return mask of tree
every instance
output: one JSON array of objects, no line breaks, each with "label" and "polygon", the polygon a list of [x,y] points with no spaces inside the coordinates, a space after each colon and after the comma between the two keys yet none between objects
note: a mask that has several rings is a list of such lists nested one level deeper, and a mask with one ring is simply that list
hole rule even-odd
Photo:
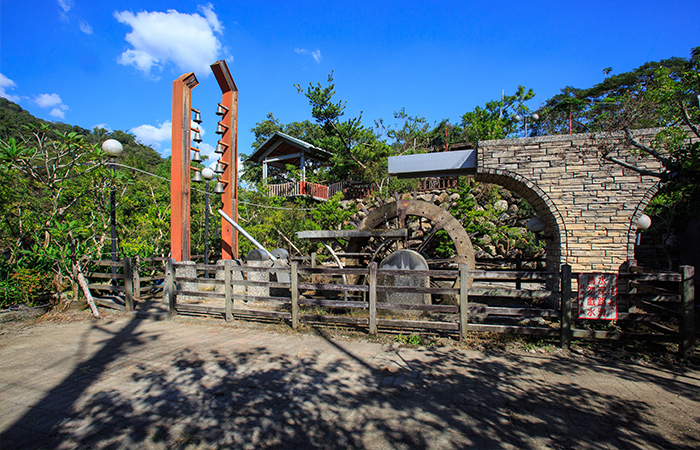
[{"label": "tree", "polygon": [[398,155],[412,152],[429,147],[429,137],[430,126],[425,117],[419,116],[411,116],[407,114],[404,106],[398,111],[394,112],[394,119],[398,120],[400,125],[387,126],[381,118],[375,122],[375,126],[379,133],[384,134],[391,140],[391,145],[394,155]]},{"label": "tree", "polygon": [[[335,89],[333,74],[328,75],[328,83],[325,88],[319,82],[314,86],[311,82],[305,93],[312,108],[312,116],[321,127],[324,133],[318,142],[318,146],[333,153],[330,175],[337,181],[351,179],[371,182],[379,185],[386,171],[387,157],[391,155],[391,148],[384,142],[380,140],[373,130],[362,125],[362,111],[358,117],[341,120],[347,103],[343,101],[334,102]],[[305,92],[298,83],[296,86],[299,93]]]},{"label": "tree", "polygon": [[549,99],[537,112],[542,119],[533,125],[533,131],[538,134],[555,134],[609,131],[627,126],[631,129],[673,125],[673,121],[669,122],[669,118],[649,110],[648,106],[640,109],[640,101],[647,96],[647,92],[655,90],[667,77],[679,82],[684,73],[689,70],[689,61],[683,58],[674,57],[657,62],[648,62],[631,71],[611,76],[611,67],[604,70],[606,77],[602,82],[586,89],[580,89],[569,86],[562,89],[560,93]]},{"label": "tree", "polygon": [[519,115],[524,116],[529,113],[529,108],[525,105],[526,101],[531,100],[535,95],[532,89],[527,89],[522,86],[518,86],[517,91],[512,95],[503,95],[501,100],[487,102],[484,108],[477,106],[474,110],[463,114],[460,126],[462,130],[459,137],[459,141],[471,143],[475,148],[479,140],[504,139],[516,131],[517,123],[515,117]]}]

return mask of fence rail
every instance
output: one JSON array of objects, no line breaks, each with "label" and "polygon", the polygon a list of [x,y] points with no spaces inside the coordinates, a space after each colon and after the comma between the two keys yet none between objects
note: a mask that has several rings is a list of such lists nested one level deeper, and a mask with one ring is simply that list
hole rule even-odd
[{"label": "fence rail", "polygon": [[[95,260],[89,263],[85,275],[88,280],[88,287],[95,298],[95,302],[99,305],[129,311],[134,311],[134,303],[148,299],[162,298],[163,294],[162,290],[165,279],[165,264],[169,258],[161,257],[141,258],[137,257],[114,261]],[[104,268],[108,268],[106,272]]]},{"label": "fence rail", "polygon": [[[262,267],[237,265],[231,260],[217,266],[197,265],[195,269],[217,272],[217,280],[182,275],[177,272],[194,270],[192,263],[179,263],[169,260],[166,269],[165,296],[171,314],[214,314],[229,320],[234,318],[286,320],[296,329],[303,323],[332,323],[363,328],[375,335],[379,329],[404,331],[426,330],[457,335],[464,340],[469,332],[493,332],[558,337],[563,347],[570,346],[572,339],[637,339],[677,343],[680,355],[685,358],[693,347],[693,316],[694,310],[693,267],[682,267],[681,273],[644,273],[638,270],[619,275],[619,303],[621,310],[615,325],[642,324],[654,331],[640,332],[633,329],[613,331],[595,328],[600,322],[577,318],[577,296],[572,294],[572,283],[576,276],[566,264],[557,272],[509,271],[468,271],[465,265],[457,271],[411,271],[412,277],[449,278],[457,280],[456,286],[400,287],[382,284],[381,280],[396,275],[406,275],[404,271],[379,270],[376,263],[362,269],[312,268],[293,261],[289,267]],[[382,300],[382,295],[408,293],[430,295],[434,298],[452,296],[454,304],[416,304]],[[518,286],[537,281],[546,281],[555,290],[507,289],[499,287],[469,286],[475,280],[500,283],[515,281]],[[343,275],[355,281],[346,284],[335,283],[333,279]],[[510,305],[515,300],[520,304]]]},{"label": "fence rail", "polygon": [[[458,270],[410,271],[411,277],[429,280],[422,287],[392,286],[386,283],[391,277],[406,276],[406,270],[379,270],[375,261],[365,268],[309,267],[294,261],[287,267],[244,266],[230,260],[215,265],[180,262],[167,258],[127,258],[117,262],[93,261],[86,277],[99,305],[131,311],[140,302],[151,298],[167,303],[170,314],[197,314],[216,315],[226,318],[285,320],[295,329],[303,323],[332,323],[363,328],[375,335],[379,329],[405,331],[424,330],[457,335],[464,340],[469,332],[490,332],[559,337],[562,347],[568,347],[573,339],[619,340],[628,339],[677,343],[680,356],[687,358],[694,346],[694,267],[682,266],[679,273],[660,273],[633,266],[627,272],[617,274],[618,284],[616,330],[600,329],[600,322],[578,318],[578,297],[572,287],[579,276],[566,264],[558,271],[496,270],[469,270],[464,265]],[[420,294],[430,296],[432,300],[428,305],[386,299],[401,294]],[[634,326],[644,326],[643,332]],[[338,282],[341,277],[349,282]]]}]

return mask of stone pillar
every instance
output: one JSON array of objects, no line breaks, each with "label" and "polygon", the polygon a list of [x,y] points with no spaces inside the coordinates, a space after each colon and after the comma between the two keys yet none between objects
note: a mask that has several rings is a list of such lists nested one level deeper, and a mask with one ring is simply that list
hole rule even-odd
[{"label": "stone pillar", "polygon": [[[425,276],[415,276],[410,273],[411,270],[430,270],[426,261],[420,254],[415,251],[407,249],[402,249],[391,254],[380,263],[379,269],[396,270],[406,270],[406,275],[393,276],[383,275],[378,275],[378,285],[383,286],[420,287],[430,287],[429,277]],[[398,303],[405,304],[431,304],[431,294],[396,292],[378,292],[378,302]]]},{"label": "stone pillar", "polygon": [[[255,267],[272,267],[273,264],[266,253],[258,249],[255,249],[248,252],[246,256],[246,262],[248,266]],[[247,295],[253,296],[264,297],[270,296],[270,288],[267,286],[248,286]],[[247,271],[247,277],[248,281],[264,281],[266,282],[270,280],[270,274],[266,272],[259,272]]]}]

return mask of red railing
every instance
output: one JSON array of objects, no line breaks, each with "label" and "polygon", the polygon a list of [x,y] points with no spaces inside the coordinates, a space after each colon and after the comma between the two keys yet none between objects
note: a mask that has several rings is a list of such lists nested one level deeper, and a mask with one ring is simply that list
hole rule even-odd
[{"label": "red railing", "polygon": [[[299,181],[275,185],[268,185],[268,195],[273,196],[289,197],[298,196],[309,196],[319,199],[326,200],[339,192],[343,193],[345,199],[353,199],[362,198],[373,194],[376,190],[375,186],[367,183],[348,181],[334,183],[329,186],[303,181]],[[457,188],[459,177],[443,177],[441,178],[428,178],[420,180],[419,185],[416,191],[421,192],[434,190],[453,189]]]},{"label": "red railing", "polygon": [[324,200],[328,199],[329,190],[327,186],[303,181],[299,181],[297,182],[292,182],[276,185],[268,185],[268,195],[273,196],[289,197],[296,196],[301,196],[305,195]]}]

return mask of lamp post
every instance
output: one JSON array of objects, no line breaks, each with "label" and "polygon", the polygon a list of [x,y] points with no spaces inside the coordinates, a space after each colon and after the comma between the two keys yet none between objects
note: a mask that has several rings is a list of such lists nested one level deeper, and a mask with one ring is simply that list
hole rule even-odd
[{"label": "lamp post", "polygon": [[202,169],[201,174],[204,180],[206,180],[205,189],[205,237],[204,260],[205,264],[209,264],[209,199],[209,185],[210,181],[215,177],[215,172],[209,167]]},{"label": "lamp post", "polygon": [[636,245],[639,246],[641,245],[641,232],[646,230],[650,228],[651,224],[651,219],[647,214],[642,214],[637,220],[637,228]]},{"label": "lamp post", "polygon": [[522,115],[516,115],[514,118],[515,122],[525,121],[524,122],[524,129],[525,133],[524,137],[527,137],[527,119],[529,118],[536,121],[540,118],[538,114],[537,113],[533,113],[529,115],[520,116]]},{"label": "lamp post", "polygon": [[[110,193],[110,203],[111,241],[111,256],[112,262],[116,262],[117,250],[116,223],[116,208],[115,189],[114,182],[112,181]],[[101,146],[102,150],[110,156],[110,169],[114,175],[115,170],[115,158],[119,156],[123,151],[123,147],[121,143],[114,139],[107,139]],[[112,268],[113,282],[116,274],[116,268],[113,264]]]}]

